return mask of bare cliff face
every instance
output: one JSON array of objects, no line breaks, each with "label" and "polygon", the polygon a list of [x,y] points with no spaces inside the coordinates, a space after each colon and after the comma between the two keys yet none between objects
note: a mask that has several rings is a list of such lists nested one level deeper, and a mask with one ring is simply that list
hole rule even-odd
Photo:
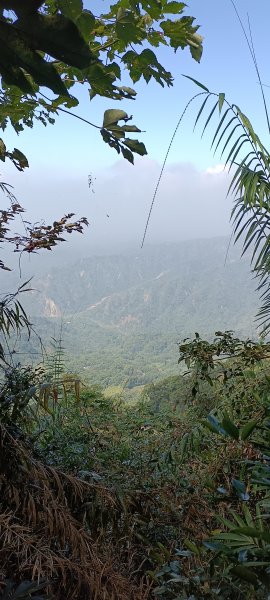
[{"label": "bare cliff face", "polygon": [[54,301],[50,298],[49,297],[45,297],[44,302],[43,316],[51,318],[56,318],[61,316],[61,311]]}]

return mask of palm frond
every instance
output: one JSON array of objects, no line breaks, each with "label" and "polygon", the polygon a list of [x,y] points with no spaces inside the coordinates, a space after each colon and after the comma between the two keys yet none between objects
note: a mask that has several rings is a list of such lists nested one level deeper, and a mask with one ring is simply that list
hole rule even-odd
[{"label": "palm frond", "polygon": [[255,132],[250,121],[237,105],[229,103],[225,98],[224,94],[214,94],[209,92],[202,104],[196,117],[195,126],[202,117],[207,101],[213,98],[213,106],[202,127],[202,136],[213,119],[217,107],[219,107],[219,122],[212,137],[211,148],[214,148],[214,153],[219,152],[225,166],[234,171],[228,190],[234,197],[234,204],[231,215],[235,242],[242,239],[242,255],[252,250],[250,260],[253,272],[259,280],[258,289],[261,295],[262,305],[258,313],[257,317],[263,328],[262,332],[265,336],[270,330],[270,155],[258,136]]},{"label": "palm frond", "polygon": [[[233,172],[232,179],[228,189],[228,195],[232,194],[234,198],[234,204],[231,215],[234,236],[236,241],[243,238],[243,254],[253,248],[250,261],[253,273],[259,278],[258,289],[261,293],[262,306],[257,316],[263,327],[262,334],[266,335],[270,330],[270,262],[268,258],[270,251],[270,154],[254,130],[249,119],[236,104],[230,104],[225,97],[224,93],[212,93],[206,86],[189,76],[185,76],[203,90],[191,98],[187,104],[177,124],[166,153],[152,200],[146,223],[141,247],[143,247],[152,211],[171,146],[183,117],[191,103],[199,97],[204,96],[195,119],[194,130],[205,117],[206,108],[212,100],[213,104],[202,125],[202,137],[213,121],[214,115],[219,114],[219,120],[210,143],[215,155],[218,151],[224,163],[224,167]],[[259,76],[255,55],[253,59]],[[253,45],[251,41],[251,48],[253,52]]]}]

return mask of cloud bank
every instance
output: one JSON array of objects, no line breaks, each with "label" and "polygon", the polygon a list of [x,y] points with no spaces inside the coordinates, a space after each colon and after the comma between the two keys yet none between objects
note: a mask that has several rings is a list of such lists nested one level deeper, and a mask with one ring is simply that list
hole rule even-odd
[{"label": "cloud bank", "polygon": [[[36,221],[56,219],[68,212],[74,212],[78,216],[86,216],[91,224],[83,240],[80,236],[71,238],[69,243],[81,243],[106,249],[111,244],[114,248],[123,244],[130,244],[140,246],[149,210],[161,167],[157,162],[145,158],[137,160],[134,167],[123,161],[119,161],[105,171],[89,172],[83,177],[75,172],[68,172],[59,173],[56,169],[47,173],[31,170],[26,174],[8,173],[4,176],[14,185],[14,191],[19,200],[27,209],[27,219]],[[192,238],[201,238],[228,235],[232,229],[229,223],[232,200],[226,197],[230,177],[221,164],[211,166],[204,171],[199,171],[193,164],[181,163],[169,164],[164,171],[153,209],[145,243],[162,243],[175,242]]]}]

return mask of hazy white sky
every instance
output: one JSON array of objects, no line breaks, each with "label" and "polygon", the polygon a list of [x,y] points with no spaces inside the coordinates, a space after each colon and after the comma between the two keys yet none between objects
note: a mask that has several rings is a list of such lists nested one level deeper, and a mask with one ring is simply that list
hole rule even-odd
[{"label": "hazy white sky", "polygon": [[[86,215],[91,223],[85,237],[85,244],[94,246],[119,242],[119,245],[129,243],[140,245],[155,183],[160,173],[160,164],[147,157],[138,159],[134,169],[125,161],[119,161],[108,168],[96,171],[91,188],[88,187],[86,177],[68,173],[64,178],[55,174],[53,178],[46,177],[43,184],[43,172],[38,169],[34,178],[30,170],[24,174],[16,174],[16,188],[20,189],[20,197],[34,220],[38,220],[42,210],[42,217],[48,220],[52,215],[57,216],[73,210],[79,215]],[[229,218],[231,203],[226,197],[229,177],[221,164],[203,171],[191,163],[169,163],[162,179],[149,227],[147,239],[148,243],[175,241],[185,239],[223,235],[230,233]]]},{"label": "hazy white sky", "polygon": [[[28,210],[29,218],[35,220],[57,218],[70,211],[88,217],[91,224],[84,243],[95,245],[130,241],[140,245],[148,211],[164,155],[178,119],[187,101],[198,89],[180,74],[186,73],[204,83],[216,92],[224,91],[230,100],[241,106],[267,144],[265,121],[256,77],[244,38],[229,0],[190,0],[187,14],[193,14],[201,25],[200,33],[204,36],[204,53],[200,66],[192,60],[188,50],[174,54],[166,49],[162,50],[161,62],[175,75],[175,87],[164,90],[154,82],[148,85],[141,83],[136,87],[139,96],[134,103],[126,103],[120,107],[134,115],[134,122],[147,132],[141,136],[148,149],[148,157],[136,160],[134,167],[118,159],[116,153],[102,142],[98,131],[66,115],[61,115],[54,126],[43,127],[39,124],[32,130],[26,130],[19,138],[10,130],[3,135],[8,147],[18,146],[29,157],[30,169],[19,175],[11,165],[0,166],[5,179],[14,185],[16,196]],[[199,103],[188,114],[176,137],[164,174],[150,223],[148,241],[174,241],[195,237],[208,237],[230,233],[229,218],[231,199],[225,199],[229,178],[218,166],[220,162],[219,156],[214,157],[209,150],[209,135],[201,141],[199,132],[191,133]],[[270,17],[270,1],[262,0],[255,4],[250,0],[235,0],[244,21],[249,13],[258,61],[264,83],[269,84],[267,43]],[[97,123],[101,122],[104,109],[115,105],[110,101],[96,99],[90,105],[85,92],[81,98],[79,113]],[[93,189],[88,187],[88,174],[93,178]],[[265,91],[268,100],[270,90],[266,87]]]}]

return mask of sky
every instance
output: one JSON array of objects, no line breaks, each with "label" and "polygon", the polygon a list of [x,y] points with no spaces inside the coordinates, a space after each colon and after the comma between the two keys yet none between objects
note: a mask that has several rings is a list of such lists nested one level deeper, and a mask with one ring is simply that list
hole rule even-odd
[{"label": "sky", "polygon": [[[193,61],[188,49],[174,53],[172,49],[162,48],[157,54],[160,61],[174,76],[174,86],[165,90],[154,82],[148,84],[141,82],[135,86],[138,93],[135,102],[126,101],[121,103],[121,108],[133,116],[133,122],[146,132],[139,135],[149,151],[147,157],[136,158],[134,166],[118,158],[116,152],[104,144],[98,131],[67,115],[60,115],[54,126],[43,127],[39,124],[17,136],[10,129],[3,136],[8,147],[18,146],[28,157],[30,166],[23,174],[17,172],[12,165],[1,165],[2,178],[12,184],[17,198],[27,208],[29,219],[37,220],[58,218],[71,211],[89,218],[90,226],[85,236],[70,238],[69,244],[80,244],[85,255],[98,246],[100,250],[130,242],[140,247],[148,211],[165,153],[178,120],[187,102],[199,89],[182,74],[188,75],[200,81],[215,92],[225,92],[227,99],[241,107],[242,111],[250,117],[255,129],[267,145],[267,131],[258,82],[245,39],[230,0],[189,0],[186,13],[194,16],[201,27],[199,32],[204,38],[204,51],[200,65]],[[211,154],[209,133],[201,140],[199,129],[193,133],[193,126],[200,104],[195,102],[187,113],[173,143],[155,203],[147,236],[147,243],[178,241],[185,239],[231,234],[230,219],[231,199],[226,197],[230,176],[222,168],[222,158]],[[270,0],[260,0],[260,4],[249,0],[234,0],[245,25],[249,14],[257,60],[265,86],[266,101],[270,99],[267,44],[270,18]],[[81,93],[78,114],[101,125],[104,110],[117,104],[107,99],[95,99],[90,103],[86,93]],[[87,182],[90,175],[92,182],[90,189]],[[95,1],[95,6],[107,3]],[[130,84],[128,79],[121,84]]]}]

